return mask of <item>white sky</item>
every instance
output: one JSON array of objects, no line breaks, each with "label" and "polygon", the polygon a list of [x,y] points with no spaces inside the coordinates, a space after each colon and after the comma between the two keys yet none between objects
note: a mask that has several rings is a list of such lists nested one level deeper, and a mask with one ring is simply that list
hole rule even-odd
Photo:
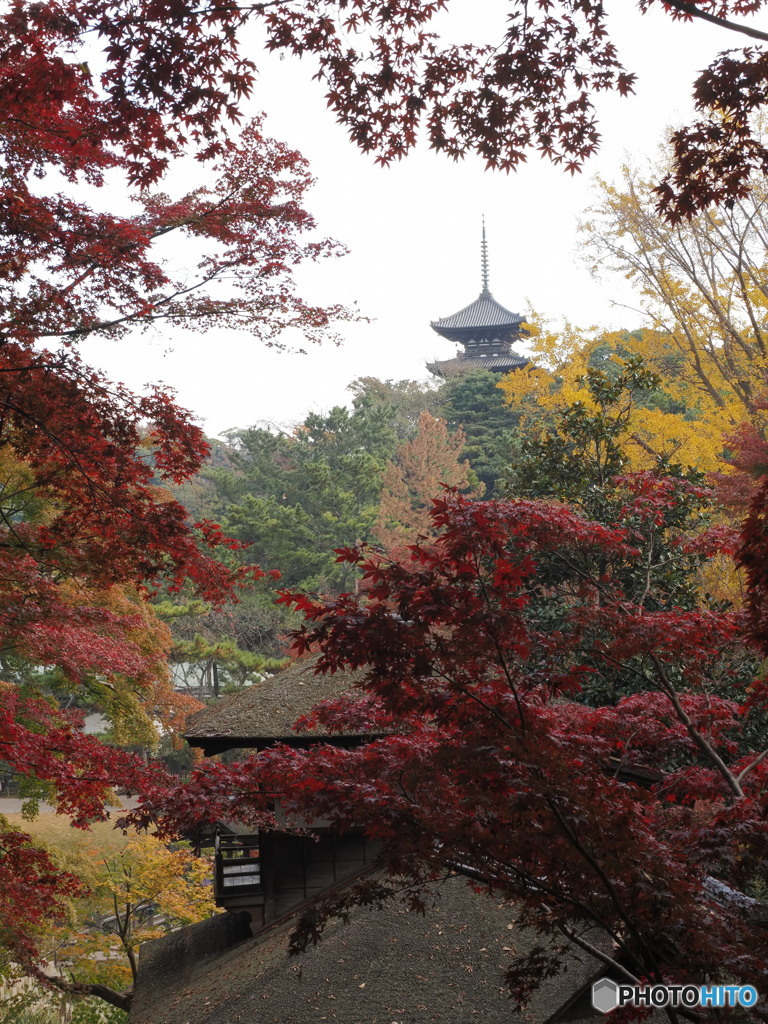
[{"label": "white sky", "polygon": [[[613,178],[627,159],[638,165],[655,156],[667,126],[688,118],[692,78],[721,50],[747,41],[709,25],[674,23],[659,10],[642,17],[623,0],[610,0],[611,27],[626,68],[638,74],[635,98],[602,97],[599,106],[603,142],[600,153],[574,178],[534,157],[515,175],[487,172],[475,157],[455,164],[422,148],[398,165],[383,170],[355,149],[325,106],[322,84],[312,81],[312,62],[256,55],[261,73],[252,108],[267,110],[267,131],[305,154],[318,181],[307,202],[322,233],[339,239],[351,250],[347,257],[303,270],[298,276],[304,297],[318,303],[356,303],[373,323],[342,326],[344,346],[316,345],[305,355],[270,351],[245,334],[215,329],[204,335],[167,330],[114,343],[96,339],[83,346],[83,356],[135,389],[158,380],[176,389],[180,404],[194,411],[209,435],[263,421],[285,424],[300,421],[309,409],[323,410],[348,401],[347,383],[364,374],[385,379],[426,378],[425,360],[451,357],[455,347],[432,332],[429,321],[451,314],[473,300],[480,291],[479,251],[481,214],[486,216],[490,256],[490,288],[499,302],[522,314],[533,309],[557,322],[565,318],[581,326],[637,327],[640,316],[614,304],[634,302],[625,281],[608,275],[596,282],[579,260],[578,219],[590,202],[594,175]],[[452,0],[450,30],[481,35],[490,27],[503,24],[505,0]]]}]

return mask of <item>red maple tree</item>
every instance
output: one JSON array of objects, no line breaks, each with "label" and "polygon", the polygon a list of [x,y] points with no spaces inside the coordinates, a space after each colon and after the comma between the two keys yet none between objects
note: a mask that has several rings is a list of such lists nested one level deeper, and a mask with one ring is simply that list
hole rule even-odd
[{"label": "red maple tree", "polygon": [[[532,146],[574,171],[598,144],[590,97],[595,90],[632,88],[606,33],[603,5],[581,0],[534,7],[514,3],[502,46],[439,46],[427,28],[444,4],[365,0],[199,7],[183,0],[62,0],[44,4],[11,0],[0,17],[0,467],[2,473],[0,609],[5,647],[36,665],[57,664],[69,679],[141,672],[141,652],[106,601],[72,600],[72,588],[149,587],[190,577],[205,597],[225,595],[238,580],[202,551],[181,507],[155,485],[192,474],[206,452],[202,435],[165,392],[137,398],[84,365],[70,347],[81,337],[161,322],[200,328],[217,321],[246,327],[270,342],[284,325],[297,325],[313,337],[340,311],[306,306],[291,289],[290,266],[333,250],[332,243],[299,241],[312,222],[301,203],[309,180],[300,156],[263,136],[258,122],[234,130],[255,78],[242,31],[250,17],[263,19],[271,48],[316,54],[332,105],[359,145],[388,160],[406,153],[424,124],[433,146],[455,157],[472,149],[496,167],[514,167]],[[371,664],[359,717],[401,729],[398,735],[354,751],[272,752],[252,770],[297,780],[295,806],[311,810],[321,802],[338,822],[358,820],[385,837],[390,865],[419,878],[444,867],[446,843],[453,843],[452,867],[514,896],[546,933],[589,921],[603,924],[641,974],[699,969],[742,978],[765,961],[763,940],[749,937],[724,893],[747,885],[762,859],[765,761],[735,748],[741,719],[731,698],[702,694],[738,630],[733,619],[713,613],[651,612],[628,599],[604,565],[606,553],[631,561],[631,538],[552,508],[445,503],[438,508],[443,544],[417,555],[418,572],[371,562],[369,604],[345,597],[333,604],[300,603],[315,620],[306,637],[324,646],[324,666]],[[751,169],[768,163],[748,117],[764,100],[763,54],[723,58],[704,81],[699,100],[712,119],[681,138],[678,179],[662,197],[671,216],[742,193]],[[82,736],[44,700],[17,701],[5,699],[0,740],[3,760],[48,786],[48,797],[81,820],[100,813],[110,780],[147,787],[142,764],[113,755]],[[19,833],[4,829],[0,837],[4,924],[15,956],[35,966],[34,923],[75,885]],[[649,685],[618,713],[561,700],[594,665],[582,652],[588,641],[595,665],[630,664]],[[183,154],[218,162],[215,178],[182,198],[154,193],[164,172]],[[670,769],[660,790],[645,791],[605,772],[609,750],[636,761],[669,753]],[[528,640],[530,595],[562,586],[563,623]],[[176,274],[158,257],[158,244],[172,232],[190,238],[203,254],[184,276]],[[560,550],[593,555],[592,567],[564,580],[547,578],[535,557]],[[677,0],[665,7],[724,25],[726,16],[759,8],[759,3],[689,5]],[[133,206],[125,215],[103,210],[97,189],[106,182],[124,184]],[[219,767],[198,779],[200,788],[235,789],[235,776]],[[199,534],[207,544],[228,543],[214,523],[200,523]],[[524,992],[534,969],[523,965],[511,979]],[[323,794],[306,769],[334,774]],[[596,826],[595,846],[579,840],[585,821]],[[519,860],[510,860],[506,835],[520,839]],[[559,853],[542,863],[540,835]],[[610,813],[617,824],[609,833],[599,827]],[[690,694],[678,692],[683,665]],[[45,338],[66,343],[47,352]],[[466,622],[476,627],[465,649]],[[225,299],[214,287],[227,278]]]},{"label": "red maple tree", "polygon": [[[97,174],[110,167],[118,151],[133,182],[153,183],[180,147],[192,144],[204,158],[224,154],[230,146],[226,122],[237,118],[254,84],[256,68],[244,33],[249,21],[261,22],[269,49],[314,57],[330,105],[357,145],[386,162],[408,153],[422,132],[431,146],[455,158],[474,151],[491,167],[512,170],[534,150],[574,173],[599,146],[600,136],[594,108],[595,94],[604,91],[631,94],[635,75],[623,67],[604,5],[596,0],[566,0],[534,4],[510,0],[502,36],[483,42],[449,42],[440,37],[438,18],[448,10],[447,0],[290,0],[278,3],[196,5],[186,0],[85,0],[38,4],[15,0],[0,22],[0,47],[6,59],[0,78],[14,102],[8,121],[18,142],[13,148],[27,161],[26,140],[40,128],[47,132],[47,156],[55,162],[77,156]],[[659,189],[660,206],[673,221],[715,202],[730,201],[745,194],[750,174],[768,168],[768,150],[753,117],[768,98],[767,32],[741,19],[764,9],[763,0],[638,0],[640,13],[659,5],[673,20],[704,20],[720,29],[725,43],[749,39],[747,48],[722,52],[693,84],[698,121],[674,133],[675,167]],[[95,37],[104,48],[105,64],[96,89],[91,82],[89,41]]]},{"label": "red maple tree", "polygon": [[[317,341],[346,310],[308,305],[296,294],[291,274],[296,264],[339,252],[336,243],[310,237],[314,224],[302,201],[312,180],[301,155],[264,135],[258,118],[239,127],[238,105],[251,89],[252,65],[238,55],[231,33],[187,24],[181,49],[164,49],[162,25],[169,11],[127,12],[118,4],[26,3],[15,0],[0,15],[0,499],[0,620],[4,676],[27,680],[24,692],[3,688],[0,749],[4,770],[23,777],[79,826],[102,815],[110,786],[141,787],[149,775],[143,762],[80,735],[78,718],[61,714],[36,682],[54,669],[62,686],[100,692],[126,685],[156,701],[148,683],[164,670],[162,644],[153,647],[137,636],[147,623],[130,605],[160,587],[191,586],[205,601],[223,601],[260,570],[226,568],[214,549],[234,545],[212,521],[193,522],[164,487],[193,476],[209,451],[201,430],[165,389],[136,395],[82,362],[75,344],[89,335],[116,337],[160,323],[201,330],[214,324],[244,328],[266,343],[276,343],[283,328],[295,327]],[[39,972],[36,926],[78,888],[29,837],[0,824],[0,881],[3,942],[20,964]],[[202,184],[184,196],[159,192],[162,175],[182,156],[217,162]],[[171,235],[183,237],[195,263],[178,270],[163,258],[163,245]],[[100,188],[120,189],[124,214],[109,209]],[[155,37],[141,54],[144,15]]]},{"label": "red maple tree", "polygon": [[[454,871],[482,890],[514,900],[521,923],[538,930],[540,944],[508,968],[507,981],[518,1000],[564,966],[563,947],[571,942],[630,978],[657,982],[718,980],[754,984],[766,993],[768,942],[765,906],[756,898],[768,852],[768,757],[757,747],[766,690],[754,684],[755,652],[745,639],[741,614],[710,608],[684,610],[664,590],[669,553],[712,544],[671,535],[662,551],[655,532],[688,484],[644,475],[624,480],[626,502],[613,526],[590,522],[564,506],[525,501],[470,502],[454,495],[438,500],[432,517],[439,536],[433,544],[413,547],[408,565],[360,549],[339,552],[363,570],[367,592],[324,601],[296,595],[284,597],[308,619],[296,639],[297,650],[319,649],[318,671],[359,670],[358,699],[324,702],[312,716],[331,731],[370,731],[381,737],[352,750],[321,743],[304,750],[276,747],[236,765],[199,768],[188,789],[148,801],[140,819],[160,815],[168,829],[187,828],[212,814],[270,823],[267,803],[254,794],[280,793],[284,811],[300,820],[327,819],[340,829],[359,824],[383,843],[382,862],[395,881],[355,887],[302,923],[296,944],[314,940],[325,915],[401,892],[405,878],[418,908],[424,882]],[[616,704],[594,707],[579,698],[595,676],[622,683],[625,694]]]}]

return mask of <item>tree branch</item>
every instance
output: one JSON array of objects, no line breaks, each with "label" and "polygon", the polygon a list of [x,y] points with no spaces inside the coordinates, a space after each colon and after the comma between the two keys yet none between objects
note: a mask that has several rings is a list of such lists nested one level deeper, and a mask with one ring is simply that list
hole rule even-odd
[{"label": "tree branch", "polygon": [[571,844],[591,868],[602,883],[606,893],[620,918],[641,947],[645,950],[648,957],[648,963],[653,965],[653,974],[657,971],[657,958],[642,936],[630,914],[625,910],[619,898],[613,883],[602,866],[578,838],[566,820],[560,809],[554,796],[548,795],[544,798],[559,823],[566,837]]},{"label": "tree branch", "polygon": [[683,724],[696,745],[715,766],[724,779],[732,793],[740,800],[745,796],[739,781],[733,774],[711,744],[696,728],[680,702],[677,692],[667,676],[660,660],[656,654],[649,655],[655,666],[664,691],[671,702],[679,719]]},{"label": "tree branch", "polygon": [[684,0],[663,0],[663,6],[680,11],[694,18],[698,18],[714,25],[761,41],[768,42],[768,33],[739,24],[704,11],[695,5]]},{"label": "tree branch", "polygon": [[82,996],[95,996],[116,1007],[127,1012],[131,1009],[133,998],[133,990],[127,990],[123,992],[119,992],[99,983],[68,982],[63,978],[56,976],[51,976],[41,973],[40,980],[46,982],[61,991],[71,995]]},{"label": "tree branch", "polygon": [[617,961],[594,945],[576,934],[573,930],[562,924],[558,924],[557,928],[568,940],[578,946],[586,953],[625,976],[628,980],[636,984],[641,984],[640,980]]},{"label": "tree branch", "polygon": [[761,763],[768,755],[768,748],[752,760],[739,774],[736,778],[737,783],[741,783],[745,776]]}]

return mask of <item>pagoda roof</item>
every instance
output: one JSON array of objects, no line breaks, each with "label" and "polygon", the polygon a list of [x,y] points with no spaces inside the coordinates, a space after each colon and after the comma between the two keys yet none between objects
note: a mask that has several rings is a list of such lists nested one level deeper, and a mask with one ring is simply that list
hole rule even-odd
[{"label": "pagoda roof", "polygon": [[507,329],[517,327],[524,322],[524,317],[505,308],[489,292],[484,290],[477,299],[453,315],[431,322],[432,328],[439,333],[461,331],[469,331],[480,328],[501,327]]},{"label": "pagoda roof", "polygon": [[499,355],[473,356],[461,354],[453,358],[435,361],[427,364],[428,370],[438,376],[445,378],[453,377],[477,371],[484,371],[496,373],[508,373],[514,370],[521,369],[529,363],[529,359],[512,353]]}]

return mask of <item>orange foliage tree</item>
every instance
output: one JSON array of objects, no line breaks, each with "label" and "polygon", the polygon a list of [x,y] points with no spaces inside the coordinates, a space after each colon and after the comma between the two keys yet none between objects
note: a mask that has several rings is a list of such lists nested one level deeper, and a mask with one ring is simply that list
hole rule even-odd
[{"label": "orange foliage tree", "polygon": [[395,554],[409,544],[414,543],[419,535],[432,535],[431,500],[445,487],[471,492],[472,496],[479,496],[482,490],[467,460],[459,459],[467,441],[461,427],[451,434],[445,420],[433,417],[429,412],[422,412],[419,419],[418,431],[414,438],[403,443],[384,471],[382,492],[378,518],[373,532],[377,540],[390,554]]}]

